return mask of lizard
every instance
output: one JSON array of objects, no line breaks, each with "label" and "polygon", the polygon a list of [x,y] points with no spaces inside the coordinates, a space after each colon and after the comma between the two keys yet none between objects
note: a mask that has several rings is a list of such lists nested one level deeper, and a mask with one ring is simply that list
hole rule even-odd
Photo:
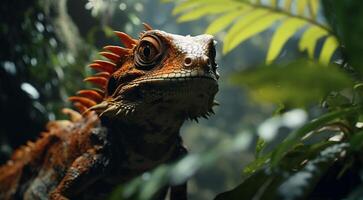
[{"label": "lizard", "polygon": [[[217,104],[214,99],[217,92],[219,75],[217,70],[215,41],[212,35],[182,36],[155,29],[144,22],[145,30],[140,33],[139,38],[135,39],[123,32],[115,31],[124,46],[108,45],[99,53],[106,59],[96,60],[88,66],[98,72],[83,80],[92,83],[96,88],[79,90],[75,96],[68,97],[78,111],[66,108],[62,111],[69,116],[69,120],[59,120],[48,122],[46,129],[36,141],[30,142],[14,151],[12,156],[0,169],[0,199],[6,200],[15,199],[34,200],[105,199],[115,186],[124,183],[161,164],[175,161],[188,154],[179,132],[182,125],[187,119],[196,119],[214,114],[213,106]],[[165,186],[153,199],[164,199],[168,190],[170,190],[170,200],[187,199],[187,187],[186,183],[176,186]]]}]

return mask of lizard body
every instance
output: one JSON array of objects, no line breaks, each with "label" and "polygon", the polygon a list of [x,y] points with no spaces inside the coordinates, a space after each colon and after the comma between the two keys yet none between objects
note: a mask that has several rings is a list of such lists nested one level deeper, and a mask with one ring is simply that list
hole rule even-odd
[{"label": "lizard body", "polygon": [[[77,199],[105,199],[115,186],[125,182],[144,172],[154,168],[159,164],[173,161],[186,154],[186,150],[183,146],[179,130],[185,120],[193,119],[213,113],[214,97],[218,90],[218,78],[217,65],[215,61],[215,46],[213,37],[209,35],[189,36],[176,35],[153,29],[145,24],[146,31],[142,32],[138,40],[134,39],[122,32],[114,32],[119,36],[125,47],[115,46],[105,46],[106,51],[99,53],[110,60],[95,60],[90,67],[101,72],[84,80],[99,85],[99,89],[89,90],[80,90],[77,96],[69,98],[83,115],[67,108],[63,111],[70,116],[70,120],[48,122],[47,130],[37,141],[31,142],[15,151],[12,157],[4,166],[0,167],[0,198],[5,200],[12,199],[39,200],[48,199],[56,200]],[[171,199],[186,199],[186,185],[171,187]],[[154,199],[163,199],[165,195],[165,189]]]}]

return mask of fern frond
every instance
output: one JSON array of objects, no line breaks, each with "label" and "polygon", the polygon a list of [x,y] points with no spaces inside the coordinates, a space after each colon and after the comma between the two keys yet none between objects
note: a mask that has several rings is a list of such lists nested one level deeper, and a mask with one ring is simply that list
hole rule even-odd
[{"label": "fern frond", "polygon": [[321,38],[328,35],[328,32],[324,31],[324,30],[317,26],[311,26],[306,29],[301,38],[299,44],[299,50],[302,51],[307,51],[308,55],[310,58],[314,58],[315,49],[316,47],[317,41]]},{"label": "fern frond", "polygon": [[202,17],[207,15],[214,14],[229,12],[232,10],[236,9],[236,5],[233,3],[226,3],[222,6],[221,4],[217,4],[203,5],[184,14],[178,18],[178,22],[183,22],[195,20]]},{"label": "fern frond", "polygon": [[244,12],[249,11],[252,9],[247,9],[245,10],[237,10],[226,14],[219,17],[213,22],[208,26],[205,32],[209,34],[214,34],[219,32],[227,27],[237,18],[244,14]]},{"label": "fern frond", "polygon": [[307,8],[308,0],[299,0],[295,3],[297,3],[297,14],[300,16],[304,16],[306,8]]},{"label": "fern frond", "polygon": [[277,57],[283,48],[284,44],[299,30],[307,24],[307,22],[303,20],[299,19],[291,18],[287,18],[289,19],[284,20],[280,26],[278,27],[273,36],[271,42],[268,52],[266,60],[266,63],[269,64]]},{"label": "fern frond", "polygon": [[317,18],[319,7],[319,1],[317,0],[309,0],[309,11],[311,15],[312,18],[315,19]]},{"label": "fern frond", "polygon": [[339,43],[338,42],[336,38],[332,36],[329,36],[325,41],[322,48],[320,55],[319,60],[321,63],[326,65],[330,63],[329,62],[332,56],[337,48]]},{"label": "fern frond", "polygon": [[[225,41],[223,48],[223,52],[226,53],[230,51],[236,47],[239,44],[250,38],[255,35],[267,29],[278,20],[283,18],[286,16],[276,13],[271,13],[267,11],[265,11],[266,13],[261,15],[261,16],[253,18],[247,21],[247,20],[242,22],[244,22],[245,26],[240,27],[240,29],[236,29],[238,33],[239,34],[233,35],[231,34],[227,41],[227,35]],[[250,16],[253,14],[249,15]]]},{"label": "fern frond", "polygon": [[181,22],[194,20],[204,16],[221,14],[210,24],[206,30],[207,33],[214,34],[226,29],[228,29],[224,39],[223,53],[228,53],[246,40],[277,24],[269,49],[266,59],[266,63],[271,63],[277,58],[287,41],[302,29],[303,33],[299,42],[299,50],[306,51],[310,58],[314,58],[314,54],[317,41],[323,37],[328,37],[322,50],[319,55],[319,60],[324,63],[329,60],[338,47],[336,38],[332,30],[325,24],[317,21],[320,2],[319,0],[284,0],[281,4],[279,0],[270,0],[266,1],[256,0],[228,0],[224,1],[216,0],[186,0],[175,8],[173,14],[180,14],[178,21]]}]

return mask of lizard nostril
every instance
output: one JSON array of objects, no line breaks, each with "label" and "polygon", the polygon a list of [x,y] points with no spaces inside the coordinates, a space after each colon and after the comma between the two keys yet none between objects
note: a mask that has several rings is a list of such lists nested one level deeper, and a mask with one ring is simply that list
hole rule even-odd
[{"label": "lizard nostril", "polygon": [[206,61],[207,65],[211,65],[210,59],[208,58],[206,58]]},{"label": "lizard nostril", "polygon": [[186,57],[184,60],[184,65],[187,66],[191,66],[192,64],[192,59],[190,57]]}]

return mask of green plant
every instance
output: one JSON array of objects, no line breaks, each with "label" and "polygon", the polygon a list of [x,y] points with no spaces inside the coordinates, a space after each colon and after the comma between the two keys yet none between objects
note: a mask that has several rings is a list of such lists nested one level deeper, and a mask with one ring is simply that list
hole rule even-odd
[{"label": "green plant", "polygon": [[274,31],[265,62],[269,64],[278,57],[282,49],[288,40],[299,32],[299,40],[299,50],[307,52],[310,58],[314,58],[317,43],[319,39],[325,38],[324,44],[319,54],[319,59],[322,63],[327,64],[335,51],[338,48],[339,44],[335,34],[331,29],[329,25],[317,19],[321,5],[319,0],[299,0],[297,1],[287,0],[283,2],[276,0],[269,0],[268,2],[257,0],[232,0],[222,1],[214,0],[210,1],[204,0],[188,0],[179,4],[173,11],[174,14],[180,14],[178,21],[183,22],[195,20],[208,15],[218,15],[206,30],[206,33],[215,34],[229,27],[224,38],[223,52],[227,53],[231,51],[246,40],[274,26]]}]

